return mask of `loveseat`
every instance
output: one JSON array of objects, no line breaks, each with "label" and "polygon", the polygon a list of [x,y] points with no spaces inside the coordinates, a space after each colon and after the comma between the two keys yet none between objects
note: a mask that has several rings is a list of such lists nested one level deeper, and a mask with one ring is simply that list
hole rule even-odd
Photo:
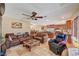
[{"label": "loveseat", "polygon": [[42,43],[43,43],[47,41],[48,37],[47,33],[41,32],[39,32],[39,34],[38,32],[36,36],[34,36],[34,39],[39,40],[41,44]]}]

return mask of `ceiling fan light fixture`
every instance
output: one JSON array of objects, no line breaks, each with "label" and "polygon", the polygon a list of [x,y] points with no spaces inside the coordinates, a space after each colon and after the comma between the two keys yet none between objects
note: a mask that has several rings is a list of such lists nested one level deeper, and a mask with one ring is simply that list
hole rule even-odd
[{"label": "ceiling fan light fixture", "polygon": [[60,18],[65,19],[64,15],[63,17]]},{"label": "ceiling fan light fixture", "polygon": [[34,19],[37,20],[37,18]]},{"label": "ceiling fan light fixture", "polygon": [[50,20],[45,20],[48,21]]}]

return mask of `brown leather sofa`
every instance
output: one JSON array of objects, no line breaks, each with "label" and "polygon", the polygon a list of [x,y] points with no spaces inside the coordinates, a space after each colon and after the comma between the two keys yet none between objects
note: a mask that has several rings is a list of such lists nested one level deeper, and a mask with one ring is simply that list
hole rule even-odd
[{"label": "brown leather sofa", "polygon": [[25,40],[26,40],[29,34],[27,33],[29,32],[25,32],[25,33],[20,35],[16,35],[13,33],[7,33],[5,36],[6,41],[5,41],[7,48],[9,48],[13,46],[19,45],[20,44]]},{"label": "brown leather sofa", "polygon": [[33,37],[38,40],[42,43],[43,43],[47,41],[48,37],[47,33],[46,33],[41,32],[37,33],[37,35]]}]

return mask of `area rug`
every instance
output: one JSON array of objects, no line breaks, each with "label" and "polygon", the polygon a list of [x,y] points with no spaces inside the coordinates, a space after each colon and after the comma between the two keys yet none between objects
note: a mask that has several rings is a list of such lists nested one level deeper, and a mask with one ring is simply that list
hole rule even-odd
[{"label": "area rug", "polygon": [[49,50],[49,47],[47,42],[43,44],[40,44],[40,46],[36,46],[32,48],[31,52],[27,49],[29,48],[23,47],[23,45],[22,44],[14,47],[12,47],[8,49],[7,50],[6,55],[9,56],[56,56],[54,53]]}]

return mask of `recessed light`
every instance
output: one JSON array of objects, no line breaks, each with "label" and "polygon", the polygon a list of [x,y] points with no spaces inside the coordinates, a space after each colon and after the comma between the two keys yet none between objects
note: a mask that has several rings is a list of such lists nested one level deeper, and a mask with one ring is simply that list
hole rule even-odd
[{"label": "recessed light", "polygon": [[60,17],[63,19],[65,19],[65,17]]},{"label": "recessed light", "polygon": [[45,20],[48,21],[50,20]]}]

